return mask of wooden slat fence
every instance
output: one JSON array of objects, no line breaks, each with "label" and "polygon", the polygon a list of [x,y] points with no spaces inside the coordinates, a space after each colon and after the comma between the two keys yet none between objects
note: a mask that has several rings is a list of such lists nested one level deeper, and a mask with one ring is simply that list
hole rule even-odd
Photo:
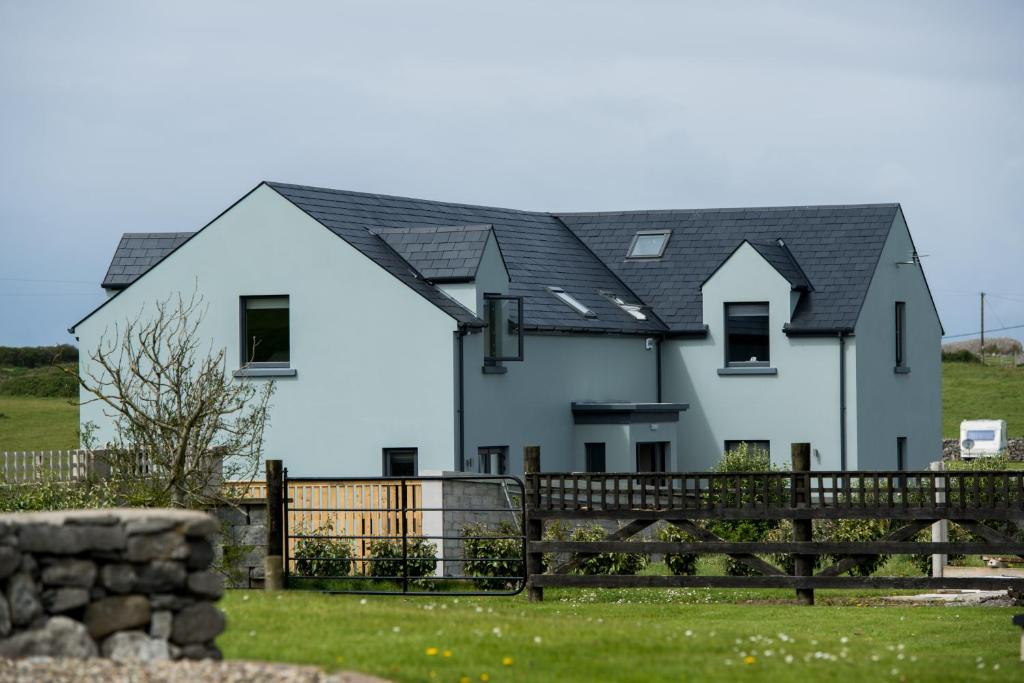
[{"label": "wooden slat fence", "polygon": [[[377,538],[401,539],[401,482],[397,480],[352,480],[338,481],[288,478],[287,483],[288,512],[287,527],[289,536],[318,532],[351,540],[355,558],[360,559],[369,555],[369,545]],[[422,481],[406,481],[406,493],[408,536],[413,537],[423,534],[422,491]],[[247,489],[245,497],[258,499],[266,497],[266,483],[261,480],[243,484]],[[294,557],[295,545],[299,539],[290,538],[288,556]],[[365,562],[356,568],[361,571]]]}]

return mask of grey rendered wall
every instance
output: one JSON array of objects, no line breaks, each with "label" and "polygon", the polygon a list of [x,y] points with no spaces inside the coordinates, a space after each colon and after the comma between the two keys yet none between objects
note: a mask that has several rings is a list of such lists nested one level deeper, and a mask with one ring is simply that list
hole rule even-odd
[{"label": "grey rendered wall", "polygon": [[[896,469],[896,437],[905,435],[908,440],[908,468],[926,468],[929,462],[941,459],[941,325],[928,293],[924,275],[919,265],[895,265],[899,261],[907,261],[914,248],[903,215],[899,212],[885,245],[856,326],[857,346],[857,414],[858,466],[862,469]],[[896,301],[906,301],[907,335],[907,362],[911,370],[908,374],[895,374],[895,321],[894,306]]]},{"label": "grey rendered wall", "polygon": [[483,374],[482,333],[465,337],[465,369],[466,419],[464,456],[475,460],[478,446],[509,446],[511,474],[522,474],[522,450],[524,445],[540,445],[542,469],[554,471],[580,469],[583,455],[574,453],[574,425],[571,405],[572,401],[635,401],[652,402],[656,400],[656,352],[644,350],[644,338],[603,335],[527,335],[524,344],[524,362],[506,362],[507,374]]},{"label": "grey rendered wall", "polygon": [[[455,446],[451,415],[454,402],[452,340],[456,322],[265,185],[254,191],[78,327],[84,370],[88,370],[87,356],[104,332],[171,294],[199,292],[209,307],[199,333],[215,348],[227,348],[228,371],[239,366],[239,296],[290,294],[291,362],[298,377],[278,380],[266,437],[265,456],[283,459],[292,476],[364,476],[381,474],[382,447],[418,447],[420,469],[450,469]],[[95,403],[81,407],[81,420],[98,422],[101,441],[110,436],[110,422]]]},{"label": "grey rendered wall", "polygon": [[[789,464],[791,442],[811,442],[813,469],[840,468],[839,349],[838,339],[789,337],[782,332],[792,309],[792,286],[749,245],[742,246],[703,287],[703,317],[710,330],[706,338],[664,341],[663,358],[663,401],[690,403],[690,409],[680,414],[678,437],[681,460],[675,467],[685,471],[708,469],[721,458],[725,440],[769,440],[774,463]],[[724,304],[728,302],[765,302],[769,302],[771,366],[777,369],[777,376],[719,376],[716,371],[724,366]],[[849,339],[846,352],[848,379],[854,376],[856,360],[854,339]],[[853,403],[852,381],[847,384],[847,404]],[[848,437],[848,448],[854,449],[853,439]]]}]

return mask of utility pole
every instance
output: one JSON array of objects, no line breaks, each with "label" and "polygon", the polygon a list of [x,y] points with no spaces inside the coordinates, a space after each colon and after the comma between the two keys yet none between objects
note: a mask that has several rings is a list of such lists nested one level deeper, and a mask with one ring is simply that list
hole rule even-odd
[{"label": "utility pole", "polygon": [[980,346],[979,350],[982,363],[983,365],[985,360],[984,343],[984,327],[985,323],[984,316],[984,305],[985,293],[981,291],[980,296]]}]

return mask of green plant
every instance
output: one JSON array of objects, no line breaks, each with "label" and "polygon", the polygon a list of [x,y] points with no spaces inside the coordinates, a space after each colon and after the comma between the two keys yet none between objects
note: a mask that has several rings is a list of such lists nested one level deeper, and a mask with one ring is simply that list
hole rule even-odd
[{"label": "green plant", "polygon": [[[644,553],[617,553],[605,553],[589,556],[581,554],[574,554],[573,559],[578,562],[576,573],[587,575],[609,574],[616,575],[634,575],[643,570],[649,563],[649,555]],[[575,528],[570,535],[570,541],[579,542],[591,542],[605,540],[607,533],[604,528],[598,525]]]},{"label": "green plant", "polygon": [[487,590],[507,590],[514,587],[524,572],[522,552],[523,548],[520,531],[510,522],[500,522],[492,528],[483,523],[470,524],[462,528],[465,575],[479,577],[473,582],[477,587]]},{"label": "green plant", "polygon": [[960,350],[948,351],[942,351],[942,362],[948,362],[973,363],[980,363],[981,359],[974,353],[967,349],[958,349]]},{"label": "green plant", "polygon": [[[405,552],[407,560],[403,561],[403,544],[401,540],[385,539],[374,540],[369,545],[369,559],[365,573],[371,577],[395,579],[407,576],[411,579],[420,579],[434,574],[437,566],[437,546],[425,538],[408,539],[405,545]],[[404,571],[407,566],[407,575]]]},{"label": "green plant", "polygon": [[[815,540],[834,542],[867,542],[879,539],[886,533],[888,525],[881,520],[863,519],[828,519],[816,521],[814,530]],[[870,576],[882,566],[888,559],[889,555],[881,555],[861,556],[856,565],[849,570],[849,574],[856,576]],[[829,555],[825,557],[832,562],[838,562],[850,556]]]},{"label": "green plant", "polygon": [[[697,562],[699,555],[695,553],[666,553],[664,557],[665,564],[674,575],[694,575],[697,570]],[[671,524],[666,524],[659,529],[657,533],[659,540],[667,542],[694,542],[698,540],[688,533]]]},{"label": "green plant", "polygon": [[335,537],[332,524],[328,523],[316,529],[299,527],[293,555],[295,562],[295,570],[298,575],[306,577],[324,577],[347,576],[351,573],[353,553],[351,541]]}]

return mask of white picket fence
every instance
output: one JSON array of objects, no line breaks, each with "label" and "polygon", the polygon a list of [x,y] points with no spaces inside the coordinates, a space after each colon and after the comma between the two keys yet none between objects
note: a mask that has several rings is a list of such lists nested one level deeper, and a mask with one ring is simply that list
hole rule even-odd
[{"label": "white picket fence", "polygon": [[50,450],[48,451],[24,451],[0,452],[0,484],[21,484],[42,481],[72,482],[85,480],[91,476],[101,478],[109,476],[110,467],[103,458],[104,452],[93,450]]}]

